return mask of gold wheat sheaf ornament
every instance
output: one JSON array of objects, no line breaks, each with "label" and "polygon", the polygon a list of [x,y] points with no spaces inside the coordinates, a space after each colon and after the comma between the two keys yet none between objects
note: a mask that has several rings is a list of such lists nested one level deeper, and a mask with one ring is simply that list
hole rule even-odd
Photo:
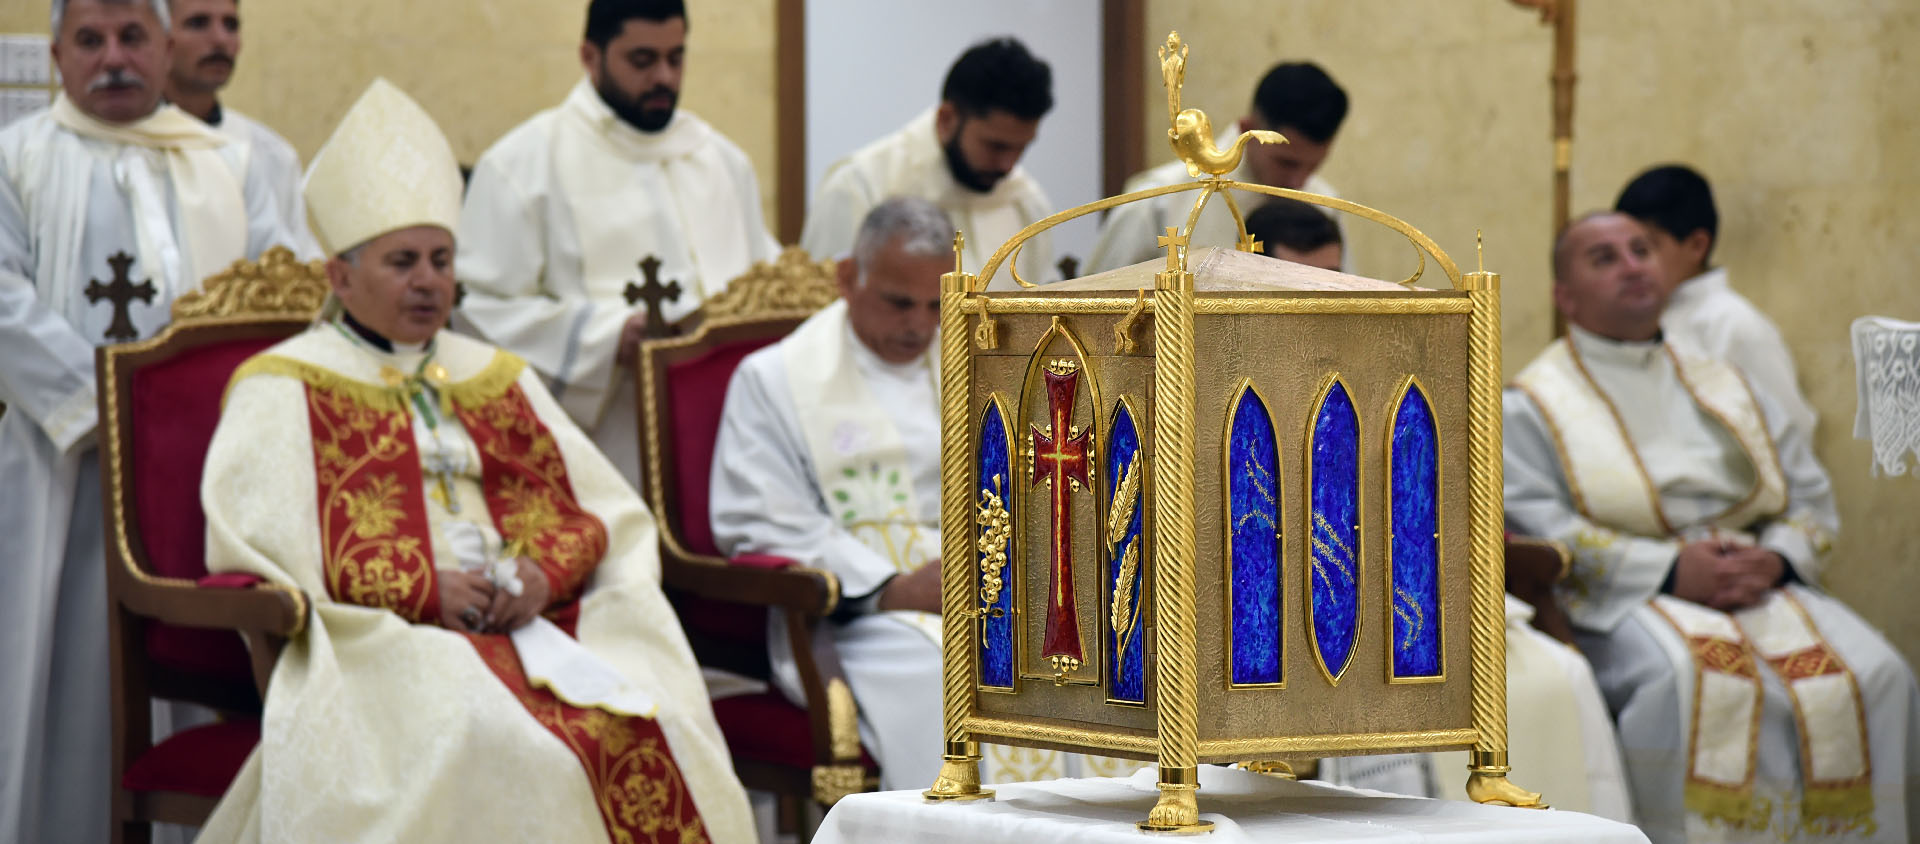
[{"label": "gold wheat sheaf ornament", "polygon": [[1127,544],[1123,555],[1117,544],[1124,536],[1136,512],[1140,494],[1139,455],[1136,451],[1122,476],[1107,523],[1107,534],[1110,543],[1114,543],[1113,552],[1121,557],[1121,567],[1115,583],[1110,613],[1110,622],[1118,637],[1116,670],[1124,670],[1125,657],[1132,637],[1139,608],[1133,601],[1131,585],[1137,573],[1139,560],[1139,536],[1134,536]]}]

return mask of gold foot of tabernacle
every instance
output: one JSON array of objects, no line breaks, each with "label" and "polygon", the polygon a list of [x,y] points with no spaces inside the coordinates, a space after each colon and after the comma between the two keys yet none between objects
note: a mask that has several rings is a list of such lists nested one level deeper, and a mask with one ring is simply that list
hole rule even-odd
[{"label": "gold foot of tabernacle", "polygon": [[1297,775],[1288,762],[1277,760],[1267,761],[1247,761],[1238,764],[1242,769],[1283,779],[1292,780],[1298,780]]},{"label": "gold foot of tabernacle", "polygon": [[922,793],[927,801],[967,801],[993,798],[994,792],[981,788],[979,764],[981,758],[977,742],[949,742],[942,767],[931,789]]},{"label": "gold foot of tabernacle", "polygon": [[1506,753],[1475,752],[1469,768],[1470,774],[1466,788],[1469,799],[1479,803],[1503,805],[1521,808],[1542,809],[1549,808],[1539,793],[1525,790],[1507,779],[1511,768],[1506,764]]},{"label": "gold foot of tabernacle", "polygon": [[1147,819],[1137,824],[1138,828],[1145,832],[1181,835],[1211,833],[1214,829],[1214,823],[1200,819],[1197,804],[1197,768],[1161,768],[1158,786],[1160,794]]}]

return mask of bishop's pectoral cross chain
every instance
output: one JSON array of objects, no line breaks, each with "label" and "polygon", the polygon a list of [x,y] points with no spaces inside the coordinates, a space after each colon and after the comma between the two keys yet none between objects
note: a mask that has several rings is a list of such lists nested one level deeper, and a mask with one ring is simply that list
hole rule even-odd
[{"label": "bishop's pectoral cross chain", "polygon": [[128,306],[135,298],[150,305],[157,291],[150,279],[134,284],[127,273],[135,259],[124,252],[116,252],[106,260],[113,271],[111,282],[105,283],[92,279],[83,291],[91,304],[106,300],[112,302],[113,316],[103,335],[106,339],[118,342],[130,341],[137,338],[138,334],[131,321]]}]

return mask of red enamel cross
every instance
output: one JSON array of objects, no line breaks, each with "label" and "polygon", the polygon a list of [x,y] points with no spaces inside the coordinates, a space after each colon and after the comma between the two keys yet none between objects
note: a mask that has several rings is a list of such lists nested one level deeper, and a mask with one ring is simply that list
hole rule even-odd
[{"label": "red enamel cross", "polygon": [[1033,471],[1031,482],[1051,484],[1051,558],[1047,609],[1042,657],[1055,658],[1056,670],[1074,668],[1084,659],[1078,627],[1072,568],[1072,543],[1071,496],[1074,486],[1089,487],[1090,430],[1072,434],[1071,422],[1079,372],[1071,361],[1049,362],[1044,373],[1048,398],[1050,426],[1046,431],[1032,425]]}]

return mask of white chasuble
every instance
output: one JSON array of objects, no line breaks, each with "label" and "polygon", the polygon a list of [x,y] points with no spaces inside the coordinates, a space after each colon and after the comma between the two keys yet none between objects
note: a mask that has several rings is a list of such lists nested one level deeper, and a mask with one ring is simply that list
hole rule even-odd
[{"label": "white chasuble", "polygon": [[[203,488],[210,570],[248,573],[303,590],[313,605],[306,627],[279,655],[267,692],[261,740],[203,831],[201,841],[752,841],[752,821],[684,636],[660,589],[655,522],[634,493],[515,356],[445,331],[426,350],[382,352],[336,325],[323,325],[252,358],[236,372],[209,455]],[[439,626],[437,577],[456,569],[481,570],[518,555],[534,560],[554,600],[544,617],[508,635],[459,633]]]},{"label": "white chasuble", "polygon": [[[842,301],[811,317],[782,342],[746,357],[730,383],[713,465],[711,518],[716,542],[725,554],[770,553],[834,572],[847,602],[875,594],[892,577],[940,560],[940,493],[937,337],[926,356],[907,364],[890,364],[871,352],[853,333]],[[865,614],[831,627],[840,662],[860,709],[863,741],[880,764],[883,789],[925,789],[937,775],[942,755],[940,617],[929,612],[896,611]],[[989,744],[982,747],[987,782],[1007,782],[1084,775],[1125,775],[1139,764]],[[777,618],[769,625],[775,684],[792,700],[804,700],[783,623]]]},{"label": "white chasuble", "polygon": [[554,396],[637,488],[638,482],[637,415],[633,373],[615,363],[622,328],[644,305],[626,299],[628,287],[647,282],[642,259],[655,258],[659,284],[678,283],[679,297],[662,303],[663,318],[677,321],[759,261],[772,260],[778,249],[764,222],[757,180],[745,153],[700,118],[682,108],[659,133],[644,133],[621,121],[584,79],[558,107],[538,114],[503,137],[477,162],[461,216],[456,273],[467,289],[459,315],[477,333],[525,358],[551,385]]},{"label": "white chasuble", "polygon": [[[1654,841],[1838,840],[1906,842],[1916,807],[1910,797],[1920,723],[1912,673],[1883,637],[1814,586],[1837,524],[1826,476],[1811,455],[1806,432],[1726,365],[1676,352],[1664,343],[1616,343],[1575,328],[1522,371],[1506,398],[1506,503],[1509,526],[1517,532],[1559,539],[1573,548],[1576,564],[1562,592],[1616,718],[1640,823]],[[1757,606],[1727,614],[1661,593],[1682,544],[1699,540],[1764,547],[1786,559],[1795,582],[1770,592]]]},{"label": "white chasuble", "polygon": [[[967,271],[979,273],[990,256],[1023,228],[1051,214],[1054,210],[1038,183],[1024,168],[1017,166],[990,190],[982,193],[955,181],[935,129],[935,111],[927,110],[900,129],[865,146],[828,169],[811,203],[800,244],[817,259],[849,256],[861,224],[872,207],[894,196],[910,196],[927,200],[944,210],[957,230],[965,235],[963,257]],[[1019,254],[1018,267],[1022,279],[1037,284],[1058,280],[1050,236],[1043,232],[1027,242]],[[1005,263],[988,282],[993,290],[1015,288]]]},{"label": "white chasuble", "polygon": [[173,299],[197,286],[201,277],[286,240],[259,171],[241,165],[233,149],[204,126],[170,106],[134,123],[108,126],[79,113],[63,97],[55,106],[0,129],[0,404],[0,475],[9,491],[0,503],[0,635],[13,655],[0,666],[0,840],[106,839],[110,730],[101,499],[93,438],[96,419],[95,346],[153,337],[169,322]]},{"label": "white chasuble", "polygon": [[[1168,227],[1185,227],[1198,191],[1171,194],[1114,207],[1105,217],[1096,243],[1082,268],[1083,276],[1151,260],[1163,260],[1166,251],[1155,244]],[[1235,250],[1241,237],[1224,196],[1213,196],[1194,225],[1190,250],[1209,246]],[[1183,161],[1171,161],[1134,175],[1123,185],[1123,193],[1197,181],[1189,176]],[[1269,198],[1262,194],[1234,191],[1233,196],[1244,216]],[[1337,197],[1336,190],[1316,173],[1303,184],[1303,191]],[[1333,220],[1346,241],[1346,214],[1315,206]],[[1236,181],[1253,182],[1249,166],[1244,162],[1225,178]],[[1352,247],[1342,248],[1341,272],[1353,273]],[[1217,140],[1222,150],[1232,143],[1239,133],[1232,130]]]}]

